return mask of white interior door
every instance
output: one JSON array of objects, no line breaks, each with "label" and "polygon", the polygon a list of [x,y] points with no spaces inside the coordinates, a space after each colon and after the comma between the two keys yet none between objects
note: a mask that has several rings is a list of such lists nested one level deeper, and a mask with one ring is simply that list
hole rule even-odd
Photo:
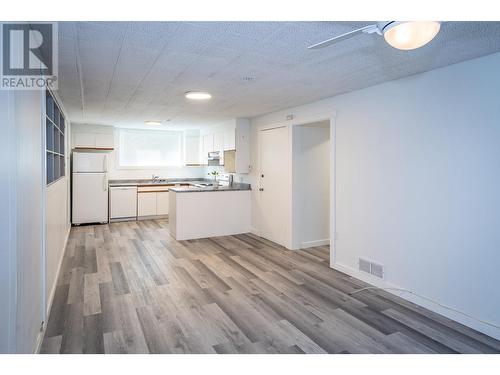
[{"label": "white interior door", "polygon": [[289,137],[287,127],[280,127],[267,130],[261,130],[260,135],[260,186],[259,190],[260,198],[260,230],[263,237],[282,245],[286,246],[289,221]]}]

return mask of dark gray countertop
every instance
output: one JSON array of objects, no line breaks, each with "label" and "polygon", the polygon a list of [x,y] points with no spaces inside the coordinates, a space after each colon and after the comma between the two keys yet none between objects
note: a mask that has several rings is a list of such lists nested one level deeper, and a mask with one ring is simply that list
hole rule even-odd
[{"label": "dark gray countertop", "polygon": [[251,190],[251,185],[243,183],[233,183],[232,185],[228,186],[219,185],[217,188],[213,187],[198,187],[194,184],[213,182],[213,179],[193,178],[186,178],[182,179],[176,178],[178,179],[161,179],[160,182],[154,182],[150,179],[124,180],[108,180],[109,187],[141,186],[161,186],[181,184],[189,184],[189,186],[173,186],[168,189],[177,193],[193,192],[219,192],[228,191]]},{"label": "dark gray countertop", "polygon": [[217,192],[232,191],[236,191],[251,190],[251,185],[243,183],[233,183],[232,185],[228,186],[219,185],[218,187],[194,187],[196,186],[173,187],[168,190],[178,193],[197,192]]},{"label": "dark gray countertop", "polygon": [[178,178],[174,179],[160,179],[160,182],[154,182],[150,179],[138,179],[132,180],[134,179],[124,180],[109,180],[108,183],[110,187],[117,186],[160,186],[176,184],[193,184],[198,183],[211,182],[212,180],[200,178],[185,178],[183,179]]}]

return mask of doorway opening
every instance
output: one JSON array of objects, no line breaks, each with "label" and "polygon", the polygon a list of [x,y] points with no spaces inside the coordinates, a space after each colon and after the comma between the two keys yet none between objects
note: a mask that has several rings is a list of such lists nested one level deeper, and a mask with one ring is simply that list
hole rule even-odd
[{"label": "doorway opening", "polygon": [[326,120],[292,126],[292,249],[304,249],[319,246],[326,246],[330,244],[330,175],[331,171],[330,164],[330,120]]}]

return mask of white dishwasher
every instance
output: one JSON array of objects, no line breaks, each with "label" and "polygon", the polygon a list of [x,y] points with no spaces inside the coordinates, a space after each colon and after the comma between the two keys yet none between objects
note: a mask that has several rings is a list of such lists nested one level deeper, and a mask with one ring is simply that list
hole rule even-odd
[{"label": "white dishwasher", "polygon": [[125,220],[136,220],[137,216],[137,186],[119,186],[115,187],[109,187],[110,197],[110,221]]}]

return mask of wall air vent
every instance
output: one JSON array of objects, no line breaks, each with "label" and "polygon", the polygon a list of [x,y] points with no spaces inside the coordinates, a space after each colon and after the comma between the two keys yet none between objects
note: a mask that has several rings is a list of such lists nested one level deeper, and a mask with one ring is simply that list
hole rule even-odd
[{"label": "wall air vent", "polygon": [[371,262],[365,259],[361,258],[359,258],[359,270],[364,271],[362,272],[370,273],[371,263]]},{"label": "wall air vent", "polygon": [[384,266],[378,263],[372,262],[371,265],[371,274],[379,278],[383,278],[384,272]]},{"label": "wall air vent", "polygon": [[374,276],[379,278],[383,278],[384,276],[384,267],[382,264],[374,262],[371,261],[363,258],[359,258],[359,270],[363,272],[368,273]]}]

